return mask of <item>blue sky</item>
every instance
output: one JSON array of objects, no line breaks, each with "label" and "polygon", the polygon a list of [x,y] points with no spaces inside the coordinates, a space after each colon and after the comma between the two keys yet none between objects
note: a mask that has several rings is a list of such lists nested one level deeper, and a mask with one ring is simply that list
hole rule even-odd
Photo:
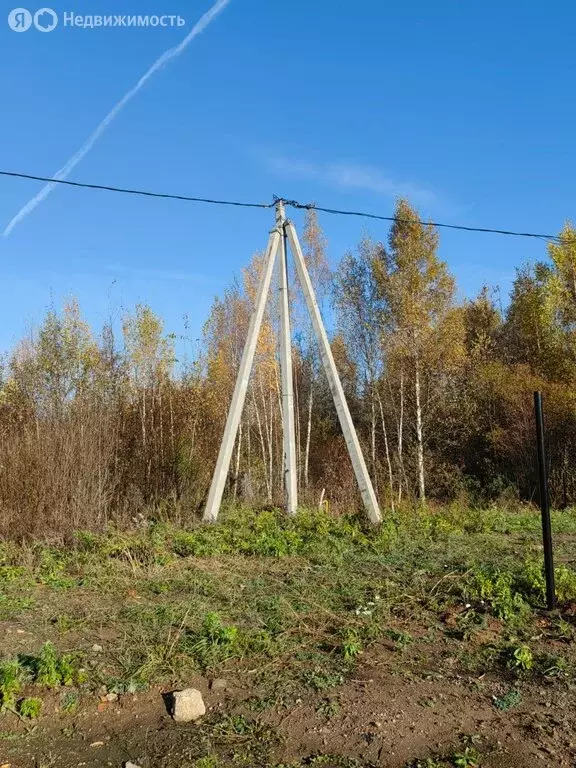
[{"label": "blue sky", "polygon": [[[337,3],[333,0],[235,0],[182,55],[153,77],[125,108],[71,175],[70,179],[211,197],[268,202],[274,194],[333,207],[362,209],[390,216],[396,195],[405,193],[427,217],[466,225],[557,232],[566,218],[576,219],[576,98],[576,5],[570,0],[545,5],[533,1],[411,0],[401,3],[370,0]],[[146,302],[165,318],[167,330],[197,338],[212,302],[257,249],[265,247],[272,212],[215,207],[58,188],[0,244],[3,291],[0,306],[0,350],[6,350],[53,305],[74,294],[94,327],[120,316],[137,302]],[[60,27],[48,34],[11,32],[5,20],[13,4],[5,2],[0,23],[0,167],[48,176],[64,165],[113,106],[164,50],[179,43],[211,1],[109,0],[59,3],[52,8],[82,14],[180,13],[188,23],[182,28],[84,30]],[[546,255],[543,242],[486,235],[442,232],[440,253],[455,274],[462,295],[473,295],[484,282],[500,284],[505,295],[517,265]],[[377,238],[387,237],[387,224],[322,215],[332,264],[366,232]],[[42,187],[40,183],[0,178],[0,229]]]}]

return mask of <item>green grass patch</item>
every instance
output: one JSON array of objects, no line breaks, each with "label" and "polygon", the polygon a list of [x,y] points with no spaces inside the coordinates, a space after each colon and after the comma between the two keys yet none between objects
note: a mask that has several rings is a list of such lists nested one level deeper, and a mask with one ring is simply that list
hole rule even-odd
[{"label": "green grass patch", "polygon": [[[537,674],[551,679],[573,676],[575,623],[570,615],[547,619],[540,627],[545,594],[540,545],[539,517],[536,511],[470,510],[454,504],[444,509],[399,510],[380,529],[369,529],[355,516],[333,517],[324,512],[304,510],[290,519],[278,511],[256,512],[242,508],[227,510],[215,526],[191,525],[186,531],[158,521],[133,531],[112,530],[106,534],[78,533],[72,547],[0,544],[0,617],[4,604],[11,617],[21,615],[40,597],[46,612],[54,618],[47,631],[94,633],[93,641],[106,647],[98,658],[59,653],[49,642],[34,657],[4,660],[0,668],[0,706],[14,708],[25,684],[49,688],[106,687],[109,692],[130,693],[155,683],[184,681],[192,673],[250,673],[250,683],[261,688],[260,700],[289,700],[303,685],[324,700],[376,646],[397,652],[392,663],[401,663],[406,674],[440,644],[467,669],[494,670],[513,678]],[[559,559],[556,574],[560,606],[576,601],[576,573]],[[576,532],[576,523],[567,512],[552,515],[567,537]],[[101,642],[99,630],[112,631],[111,638]],[[546,649],[546,640],[553,640],[559,647]],[[73,596],[80,607],[67,606]]]}]

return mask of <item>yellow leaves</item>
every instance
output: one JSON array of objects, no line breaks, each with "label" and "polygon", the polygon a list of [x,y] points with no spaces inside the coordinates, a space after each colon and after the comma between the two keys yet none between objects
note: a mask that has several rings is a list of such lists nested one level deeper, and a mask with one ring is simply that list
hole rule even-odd
[{"label": "yellow leaves", "polygon": [[71,299],[65,306],[61,316],[54,310],[48,312],[38,332],[20,344],[14,352],[10,362],[13,385],[12,393],[18,391],[22,396],[32,399],[39,408],[61,408],[65,402],[74,395],[84,391],[94,380],[97,375],[100,363],[100,354],[98,346],[87,323],[82,319],[77,301]]},{"label": "yellow leaves", "polygon": [[464,315],[462,308],[455,307],[449,309],[439,321],[430,339],[431,343],[427,350],[427,359],[430,364],[441,367],[444,372],[455,372],[464,361],[466,356],[465,342]]},{"label": "yellow leaves", "polygon": [[[247,268],[243,270],[243,292],[236,282],[226,291],[223,300],[216,299],[204,328],[205,359],[210,383],[219,394],[220,412],[223,405],[227,406],[231,397],[241,357],[247,336],[249,322],[258,289],[263,267],[263,254],[256,253]],[[263,319],[256,350],[252,376],[258,383],[258,387],[270,391],[276,389],[278,378],[276,354],[277,340],[273,320],[273,312],[278,310],[271,299]],[[271,290],[271,297],[276,294]]]},{"label": "yellow leaves", "polygon": [[487,285],[483,287],[476,298],[465,303],[463,310],[463,317],[466,340],[466,347],[472,358],[476,361],[485,361],[491,359],[496,351],[496,338],[502,324],[502,318],[491,297]]},{"label": "yellow leaves", "polygon": [[529,362],[535,370],[545,374],[552,380],[573,379],[576,374],[576,351],[574,347],[571,320],[573,313],[567,300],[568,296],[561,277],[553,266],[541,263],[518,270],[507,315],[506,331],[512,359]]},{"label": "yellow leaves", "polygon": [[356,380],[356,367],[350,357],[348,349],[342,334],[337,334],[334,338],[331,344],[331,349],[336,365],[338,371],[344,386],[348,385],[354,387]]},{"label": "yellow leaves", "polygon": [[556,290],[558,299],[564,313],[570,321],[576,320],[576,228],[567,222],[559,235],[560,243],[550,243],[548,247],[549,255],[555,266],[557,281]]},{"label": "yellow leaves", "polygon": [[0,388],[0,405],[15,401],[20,393],[17,380],[11,375],[8,379],[3,382]]},{"label": "yellow leaves", "polygon": [[[278,369],[276,356],[277,344],[277,339],[272,318],[274,313],[277,317],[278,309],[275,290],[271,290],[268,303],[267,310],[264,315],[258,339],[253,370],[253,374],[258,382],[258,387],[262,386],[268,390],[275,390],[278,379]],[[249,313],[252,311],[261,277],[264,264],[263,254],[255,254],[249,267],[244,270],[244,279],[245,291],[249,304]]]},{"label": "yellow leaves", "polygon": [[434,228],[421,222],[418,215],[405,200],[400,200],[397,205],[389,242],[391,251],[386,258],[374,260],[374,273],[382,296],[388,306],[392,346],[410,358],[434,357],[439,336],[447,347],[443,350],[445,359],[456,359],[463,354],[463,326],[461,317],[452,316],[455,290],[455,283],[444,262],[439,259],[436,253],[438,238]]},{"label": "yellow leaves", "polygon": [[133,380],[137,385],[150,386],[169,376],[175,360],[172,340],[163,335],[163,322],[148,306],[138,304],[136,308],[135,314],[126,316],[123,323],[124,341]]},{"label": "yellow leaves", "polygon": [[551,242],[548,246],[548,251],[551,259],[559,272],[573,277],[576,267],[576,229],[571,223],[567,222],[558,236],[560,243]]},{"label": "yellow leaves", "polygon": [[303,235],[304,257],[315,290],[319,298],[326,292],[330,279],[330,271],[326,256],[326,250],[327,244],[325,236],[318,222],[317,215],[314,210],[307,210]]}]

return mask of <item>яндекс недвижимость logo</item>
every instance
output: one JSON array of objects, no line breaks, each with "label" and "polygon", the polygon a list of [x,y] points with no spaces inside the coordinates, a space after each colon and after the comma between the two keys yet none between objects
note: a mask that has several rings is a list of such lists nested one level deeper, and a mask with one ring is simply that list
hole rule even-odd
[{"label": "\u044f\u043d\u0434\u0435\u043a\u0441 \u043d\u0435\u0434\u0432\u0438\u0436\u0438\u043c\u043e\u0441\u0442\u044c logo", "polygon": [[[179,14],[158,13],[154,14],[78,14],[72,11],[62,11],[58,13],[49,7],[43,7],[34,13],[25,8],[16,8],[10,11],[7,19],[10,29],[16,32],[26,32],[33,27],[40,32],[51,32],[60,24],[62,28],[89,30],[101,30],[111,28],[136,28],[145,29],[156,28],[161,29],[178,28],[186,26],[186,20]],[[222,7],[222,3],[226,4],[230,0],[217,0],[216,6]]]},{"label": "\u044f\u043d\u0434\u0435\u043a\u0441 \u043d\u0435\u0434\u0432\u0438\u0436\u0438\u043c\u043e\u0441\u0442\u044c logo", "polygon": [[33,14],[27,9],[23,8],[15,8],[8,15],[8,24],[11,29],[16,32],[24,32],[28,30],[33,26],[40,32],[49,32],[55,29],[58,24],[58,15],[52,8],[42,8],[38,10]]}]

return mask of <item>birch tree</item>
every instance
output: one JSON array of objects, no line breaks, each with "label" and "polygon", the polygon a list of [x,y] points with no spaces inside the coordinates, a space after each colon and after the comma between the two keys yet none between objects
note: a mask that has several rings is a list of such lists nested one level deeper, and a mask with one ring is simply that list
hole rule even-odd
[{"label": "birch tree", "polygon": [[525,265],[518,269],[512,290],[504,331],[505,345],[504,349],[505,359],[511,363],[527,363],[535,372],[543,374],[554,380],[564,380],[570,377],[570,359],[574,359],[570,346],[570,338],[563,321],[564,310],[570,311],[569,292],[565,293],[562,278],[555,270],[553,265],[538,262],[534,265]]},{"label": "birch tree", "polygon": [[431,398],[432,385],[442,379],[453,365],[457,365],[464,355],[462,314],[455,308],[455,283],[444,262],[437,256],[438,236],[433,225],[422,223],[417,213],[406,200],[400,200],[396,206],[394,223],[390,231],[388,251],[373,263],[381,294],[388,307],[387,316],[390,354],[398,360],[402,371],[406,371],[407,381],[413,396],[412,416],[415,443],[417,484],[419,500],[423,503],[426,497],[425,463],[426,417]]},{"label": "birch tree", "polygon": [[[296,334],[298,345],[298,351],[303,373],[302,381],[306,384],[307,393],[299,393],[298,404],[305,395],[304,417],[305,421],[302,429],[302,415],[298,412],[298,421],[300,425],[300,457],[301,476],[305,490],[309,485],[309,471],[314,399],[318,378],[321,374],[321,364],[311,322],[304,304],[302,301],[297,307],[296,317],[299,329]],[[321,309],[329,287],[331,277],[326,255],[326,239],[318,221],[315,210],[307,210],[303,238],[303,254],[319,305]],[[305,445],[302,449],[302,439]]]},{"label": "birch tree", "polygon": [[567,222],[559,234],[557,243],[551,242],[548,246],[548,252],[554,267],[555,277],[559,290],[564,323],[569,323],[572,327],[576,322],[576,227]]},{"label": "birch tree", "polygon": [[394,483],[386,416],[379,387],[385,368],[382,340],[382,333],[385,323],[386,306],[379,291],[374,271],[374,264],[383,247],[366,237],[361,240],[356,253],[346,253],[342,260],[334,280],[334,302],[339,322],[349,352],[356,364],[364,394],[369,403],[370,435],[370,453],[373,479],[378,485],[377,468],[377,422],[380,422],[388,475],[390,505],[394,510]]},{"label": "birch tree", "polygon": [[170,386],[170,378],[175,360],[173,344],[173,338],[164,334],[164,323],[148,306],[138,304],[133,314],[126,315],[123,322],[124,346],[130,386],[138,410],[142,441],[142,455],[146,494],[152,492],[153,467],[158,475],[156,490],[161,490],[165,465],[171,453],[171,440],[164,421],[165,396]]}]

